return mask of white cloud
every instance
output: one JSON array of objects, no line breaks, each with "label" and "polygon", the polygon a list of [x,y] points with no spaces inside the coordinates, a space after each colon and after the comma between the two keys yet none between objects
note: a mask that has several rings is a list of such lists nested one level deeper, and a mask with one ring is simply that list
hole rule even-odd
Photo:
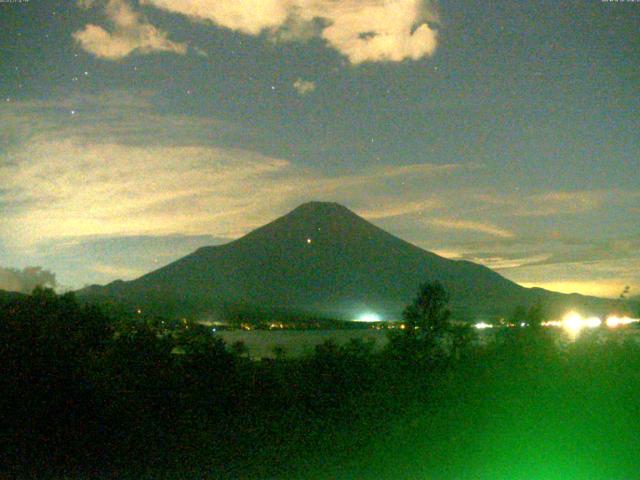
[{"label": "white cloud", "polygon": [[[77,138],[60,139],[36,137],[13,153],[13,162],[0,165],[0,177],[4,178],[4,194],[0,201],[9,206],[16,206],[13,214],[4,218],[5,228],[14,242],[25,244],[46,238],[61,238],[70,236],[97,235],[166,234],[177,232],[188,234],[209,233],[226,237],[238,236],[272,218],[282,205],[290,206],[308,199],[330,199],[364,195],[374,186],[389,176],[406,176],[405,168],[376,170],[365,174],[336,176],[324,176],[317,172],[302,171],[285,160],[265,156],[251,151],[207,146],[141,146],[112,143],[86,143]],[[424,176],[449,172],[446,168],[425,166],[418,175]]]},{"label": "white cloud", "polygon": [[75,139],[56,139],[36,138],[14,153],[14,164],[0,166],[0,176],[6,178],[3,200],[10,204],[21,205],[13,219],[13,233],[23,241],[77,235],[91,235],[194,232],[229,228],[224,219],[235,216],[261,192],[261,181],[288,168],[288,161],[269,158],[252,152],[199,146],[168,146],[146,147],[106,143],[88,143]]},{"label": "white cloud", "polygon": [[346,57],[353,64],[368,62],[415,60],[434,54],[437,44],[437,32],[430,23],[437,21],[437,15],[433,7],[424,0],[245,0],[141,0],[142,5],[151,5],[167,11],[184,15],[196,21],[208,21],[220,26],[250,35],[256,35],[267,32],[281,39],[294,40],[305,40],[312,36],[319,36],[327,45]]},{"label": "white cloud", "polygon": [[313,92],[316,88],[316,84],[311,81],[307,81],[299,78],[294,81],[293,86],[296,91],[301,95],[304,95],[308,93]]},{"label": "white cloud", "polygon": [[502,238],[512,238],[516,235],[512,232],[489,223],[471,221],[456,219],[437,218],[435,219],[426,220],[428,224],[441,228],[447,229],[471,231],[490,235]]},{"label": "white cloud", "polygon": [[370,220],[384,219],[422,213],[429,210],[442,207],[442,202],[435,198],[419,201],[412,201],[402,202],[395,204],[381,206],[377,208],[372,208],[361,210],[357,210],[358,214]]},{"label": "white cloud", "polygon": [[623,291],[626,286],[630,286],[632,295],[637,294],[640,288],[640,277],[637,273],[640,269],[640,257],[621,260],[613,260],[592,261],[585,263],[580,263],[557,265],[543,265],[526,267],[510,272],[508,276],[525,287],[539,287],[566,293],[572,293],[576,292],[582,294],[617,298]]},{"label": "white cloud", "polygon": [[[539,217],[576,214],[594,211],[600,208],[605,204],[612,201],[618,193],[616,190],[584,190],[580,191],[551,191],[529,194],[481,194],[474,196],[477,200],[488,206],[509,207],[509,215],[520,217]],[[628,191],[623,194],[629,196]]]},{"label": "white cloud", "polygon": [[619,281],[596,280],[586,281],[577,280],[573,281],[569,280],[568,281],[534,282],[519,282],[520,285],[527,288],[533,288],[535,287],[567,294],[575,293],[579,293],[583,295],[588,295],[602,297],[616,298],[624,288],[627,283]]},{"label": "white cloud", "polygon": [[[394,209],[372,214],[379,219],[426,207],[426,203],[403,206],[394,189],[385,185],[389,179],[424,181],[454,172],[461,167],[450,165],[414,164],[361,169],[355,172],[327,174],[315,169],[302,168],[284,159],[268,156],[242,148],[221,147],[214,143],[219,132],[234,131],[234,127],[212,119],[154,113],[150,95],[143,96],[130,108],[116,91],[96,97],[70,98],[44,102],[17,102],[0,108],[0,122],[13,140],[0,156],[0,238],[23,251],[45,240],[82,236],[193,234],[213,234],[220,237],[233,238],[243,234],[302,202],[310,200],[330,200],[353,204],[383,205],[376,198],[385,198],[384,204]],[[68,108],[78,104],[80,114],[70,117]],[[245,140],[249,132],[242,131]],[[85,104],[88,113],[82,113]]]},{"label": "white cloud", "polygon": [[147,272],[143,269],[140,269],[127,267],[117,266],[99,263],[92,265],[91,269],[95,272],[110,278],[117,278],[126,280],[130,280],[138,277]]},{"label": "white cloud", "polygon": [[[73,37],[83,49],[99,58],[110,60],[118,60],[128,56],[133,53],[147,54],[153,52],[170,52],[178,54],[185,54],[188,48],[185,44],[173,42],[168,39],[166,33],[159,30],[149,23],[124,0],[108,0],[105,6],[105,11],[108,19],[113,25],[112,31],[108,31],[102,27],[94,24],[88,24],[81,30],[74,32]],[[79,3],[80,7],[87,8],[93,7],[96,2],[84,0]]]}]

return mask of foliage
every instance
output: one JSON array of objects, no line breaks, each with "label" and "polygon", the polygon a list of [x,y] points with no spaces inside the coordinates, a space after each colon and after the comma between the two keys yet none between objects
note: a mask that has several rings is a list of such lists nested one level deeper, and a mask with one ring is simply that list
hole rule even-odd
[{"label": "foliage", "polygon": [[[417,331],[396,330],[384,352],[376,352],[371,343],[355,340],[345,344],[322,343],[308,357],[287,357],[279,350],[276,360],[255,361],[248,358],[246,345],[227,346],[210,328],[184,321],[174,323],[119,314],[115,318],[95,307],[80,305],[72,295],[57,296],[51,290],[38,289],[32,296],[18,297],[0,306],[0,385],[5,395],[0,398],[3,434],[0,438],[0,474],[5,469],[11,478],[408,478],[406,469],[418,457],[425,471],[410,473],[418,478],[462,478],[472,465],[468,459],[490,444],[499,456],[500,444],[490,441],[507,437],[509,446],[542,432],[552,441],[554,428],[564,433],[554,440],[571,437],[586,412],[601,425],[596,434],[579,439],[615,454],[619,452],[598,439],[606,438],[613,446],[628,445],[640,426],[636,417],[620,406],[640,392],[640,349],[636,344],[585,339],[559,349],[545,329],[504,329],[517,332],[506,341],[479,345],[470,327],[446,323],[446,297],[440,289],[423,289],[415,302]],[[437,341],[448,342],[451,356],[435,355]],[[442,460],[460,458],[460,470]],[[385,477],[376,461],[393,470]],[[621,471],[620,478],[633,478],[630,469]],[[611,420],[610,409],[626,422]],[[446,475],[438,468],[445,465],[452,470]],[[493,432],[494,423],[505,430]]]},{"label": "foliage", "polygon": [[444,335],[449,329],[449,320],[451,313],[447,306],[449,302],[449,294],[438,280],[420,285],[418,294],[412,303],[406,307],[403,313],[403,319],[407,326],[407,331],[412,335],[416,330],[420,330],[421,334],[436,337]]},{"label": "foliage", "polygon": [[547,317],[544,307],[540,304],[536,304],[529,307],[528,309],[521,305],[516,307],[509,319],[509,323],[514,326],[518,327],[522,325],[535,328],[540,327],[542,323]]}]

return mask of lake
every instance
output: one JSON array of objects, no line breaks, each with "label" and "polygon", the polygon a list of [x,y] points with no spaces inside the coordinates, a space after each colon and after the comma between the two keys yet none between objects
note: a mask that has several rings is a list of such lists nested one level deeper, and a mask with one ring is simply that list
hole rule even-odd
[{"label": "lake", "polygon": [[[313,353],[316,346],[329,339],[339,345],[343,345],[354,339],[375,343],[374,351],[384,347],[388,343],[387,330],[362,329],[364,330],[255,330],[249,331],[243,330],[221,331],[216,334],[230,346],[237,341],[244,342],[252,359],[275,358],[273,350],[276,347],[283,347],[286,357],[298,357]],[[601,330],[594,332],[602,342],[606,339],[617,338],[620,342],[628,338],[640,342],[640,330],[636,328],[621,328],[623,329]],[[476,332],[481,342],[490,341],[497,329],[493,330],[481,330]],[[562,330],[558,329],[558,338],[564,342],[571,341]]]},{"label": "lake", "polygon": [[387,331],[381,330],[365,329],[367,330],[255,330],[249,331],[243,330],[221,331],[217,335],[230,345],[237,341],[244,342],[251,357],[255,359],[266,358],[275,358],[273,347],[283,347],[286,357],[297,357],[313,353],[315,346],[320,344],[327,340],[331,340],[340,345],[347,344],[352,338],[375,343],[375,349],[381,349],[387,342]]}]

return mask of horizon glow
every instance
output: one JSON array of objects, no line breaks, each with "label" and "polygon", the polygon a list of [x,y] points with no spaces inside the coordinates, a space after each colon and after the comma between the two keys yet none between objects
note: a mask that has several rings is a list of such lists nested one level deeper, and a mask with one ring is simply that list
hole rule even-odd
[{"label": "horizon glow", "polygon": [[381,321],[381,317],[377,314],[372,312],[365,312],[353,320],[356,322],[373,323]]}]

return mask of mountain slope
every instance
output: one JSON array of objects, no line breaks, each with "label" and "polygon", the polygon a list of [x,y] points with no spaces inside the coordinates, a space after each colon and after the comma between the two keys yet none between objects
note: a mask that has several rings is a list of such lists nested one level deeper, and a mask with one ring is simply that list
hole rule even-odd
[{"label": "mountain slope", "polygon": [[215,315],[227,308],[240,305],[257,307],[308,311],[351,318],[364,310],[372,310],[391,318],[398,318],[402,309],[412,298],[421,282],[439,279],[451,293],[453,310],[460,316],[466,314],[505,315],[517,305],[544,301],[548,303],[588,303],[597,308],[601,301],[584,297],[555,294],[538,289],[525,289],[483,266],[464,261],[449,260],[419,248],[392,235],[371,224],[344,207],[334,203],[311,202],[300,206],[288,214],[225,245],[202,248],[179,260],[130,282],[117,281],[104,287],[91,287],[79,293],[87,297],[107,297],[172,314]]}]

